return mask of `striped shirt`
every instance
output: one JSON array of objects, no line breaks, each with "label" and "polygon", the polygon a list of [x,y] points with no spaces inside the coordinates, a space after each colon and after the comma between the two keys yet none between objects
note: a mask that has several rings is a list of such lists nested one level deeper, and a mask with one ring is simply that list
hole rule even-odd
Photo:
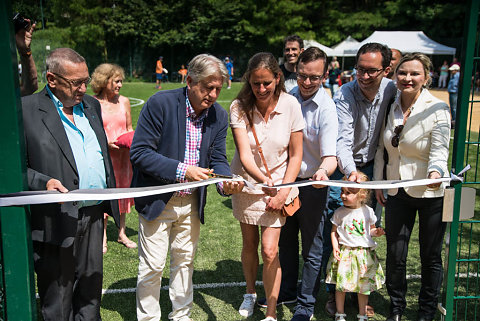
[{"label": "striped shirt", "polygon": [[[186,102],[186,140],[184,161],[178,164],[176,172],[176,178],[178,182],[188,182],[185,178],[186,171],[188,166],[198,166],[200,158],[200,148],[201,144],[203,123],[208,113],[208,108],[199,116],[196,115],[194,110],[189,101],[188,96],[188,91],[187,89]],[[193,192],[190,188],[182,191],[175,192],[174,196],[184,196]]]}]

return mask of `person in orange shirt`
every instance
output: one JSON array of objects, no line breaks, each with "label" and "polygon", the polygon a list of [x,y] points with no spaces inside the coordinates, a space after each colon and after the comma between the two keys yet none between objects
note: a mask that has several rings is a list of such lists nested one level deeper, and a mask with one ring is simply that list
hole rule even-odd
[{"label": "person in orange shirt", "polygon": [[163,77],[163,63],[162,65],[163,60],[163,56],[159,56],[159,57],[156,64],[156,89],[161,89],[161,81]]},{"label": "person in orange shirt", "polygon": [[184,82],[186,78],[187,73],[187,69],[185,68],[185,64],[184,66],[182,63],[181,68],[178,72],[181,76],[181,78],[182,76],[181,83],[185,83]]}]

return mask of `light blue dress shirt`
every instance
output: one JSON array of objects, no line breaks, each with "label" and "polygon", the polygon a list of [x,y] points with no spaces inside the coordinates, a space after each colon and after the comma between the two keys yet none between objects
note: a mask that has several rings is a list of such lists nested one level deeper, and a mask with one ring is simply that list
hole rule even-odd
[{"label": "light blue dress shirt", "polygon": [[322,157],[329,156],[336,156],[336,144],[338,129],[338,122],[335,104],[322,86],[313,96],[306,100],[303,100],[298,86],[290,90],[290,94],[296,97],[301,106],[302,112],[306,127],[303,130],[303,156],[300,170],[298,177],[306,179],[312,177],[319,168],[322,161]]},{"label": "light blue dress shirt", "polygon": [[333,99],[336,105],[338,118],[339,129],[337,141],[337,155],[340,171],[349,177],[352,171],[356,171],[356,167],[365,165],[369,162],[374,160],[382,126],[384,122],[387,105],[391,102],[397,92],[397,88],[391,80],[383,77],[378,91],[373,101],[369,101],[363,94],[356,80],[343,85],[336,93]]},{"label": "light blue dress shirt", "polygon": [[[73,107],[73,112],[74,124],[69,120],[63,112],[63,105],[60,101],[51,91],[47,85],[47,91],[55,105],[59,114],[73,153],[79,177],[79,189],[93,189],[106,188],[106,177],[104,163],[104,158],[97,138],[87,118],[84,113],[84,108],[82,103],[78,104]],[[85,201],[79,203],[79,207],[92,206],[100,203],[97,201]]]}]

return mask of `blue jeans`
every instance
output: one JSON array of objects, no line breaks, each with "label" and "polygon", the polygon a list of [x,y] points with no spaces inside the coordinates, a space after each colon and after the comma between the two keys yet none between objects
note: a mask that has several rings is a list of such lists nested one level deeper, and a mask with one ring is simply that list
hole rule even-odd
[{"label": "blue jeans", "polygon": [[453,93],[449,92],[449,101],[451,112],[452,117],[452,121],[455,121],[456,117],[456,113],[458,96],[458,91],[457,93]]},{"label": "blue jeans", "polygon": [[[319,288],[321,276],[321,269],[323,248],[324,212],[328,194],[328,188],[317,189],[311,186],[299,187],[300,193],[301,208],[292,216],[287,218],[286,222],[281,231],[279,243],[279,255],[282,272],[282,278],[279,298],[289,299],[297,297],[298,301],[297,305],[303,308],[309,315],[313,314],[316,298]],[[298,232],[301,231],[302,254],[304,262],[301,284],[297,295],[297,286],[299,263],[299,251]]]}]

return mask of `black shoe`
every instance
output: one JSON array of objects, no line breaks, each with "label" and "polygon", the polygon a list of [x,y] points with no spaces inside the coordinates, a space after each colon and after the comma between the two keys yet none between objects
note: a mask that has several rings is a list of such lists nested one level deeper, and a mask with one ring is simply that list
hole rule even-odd
[{"label": "black shoe", "polygon": [[395,314],[390,316],[389,317],[386,321],[401,321],[401,315],[399,314]]},{"label": "black shoe", "polygon": [[[283,298],[278,298],[277,302],[277,306],[282,305],[288,304],[292,304],[297,302],[297,298],[296,297],[294,298],[287,299]],[[261,298],[257,300],[257,305],[261,307],[266,308],[267,306],[267,302],[266,298]]]},{"label": "black shoe", "polygon": [[328,298],[325,305],[325,310],[328,315],[332,317],[334,317],[336,312],[336,307],[335,294],[333,293],[328,293]]},{"label": "black shoe", "polygon": [[417,320],[418,321],[431,321],[434,319],[430,318],[423,316],[419,316]]}]

